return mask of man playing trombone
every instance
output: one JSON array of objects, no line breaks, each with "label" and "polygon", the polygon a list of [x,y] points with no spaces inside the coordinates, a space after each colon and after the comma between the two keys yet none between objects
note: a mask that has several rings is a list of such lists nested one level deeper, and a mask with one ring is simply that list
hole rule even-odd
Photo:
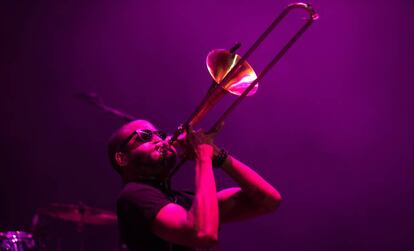
[{"label": "man playing trombone", "polygon": [[[161,251],[166,250],[194,250],[198,248],[210,249],[217,245],[219,237],[219,226],[226,223],[254,217],[275,211],[281,202],[281,197],[278,191],[263,178],[249,167],[213,144],[213,134],[207,134],[202,131],[195,131],[189,130],[180,138],[179,144],[170,145],[166,134],[158,130],[150,122],[143,120],[136,120],[126,124],[116,131],[111,138],[108,145],[109,158],[114,168],[120,175],[123,181],[124,185],[117,202],[118,223],[122,239],[130,250],[144,251],[151,250]],[[171,190],[169,186],[169,176],[171,169],[176,165],[178,145],[183,148],[193,161],[195,170],[195,190],[193,194]],[[217,191],[213,168],[221,169],[240,186]]]}]

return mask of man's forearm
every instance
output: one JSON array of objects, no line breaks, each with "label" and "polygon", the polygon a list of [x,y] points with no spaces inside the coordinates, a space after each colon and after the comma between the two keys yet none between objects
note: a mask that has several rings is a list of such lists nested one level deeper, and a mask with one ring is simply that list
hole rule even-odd
[{"label": "man's forearm", "polygon": [[243,192],[249,200],[253,201],[254,203],[263,205],[270,208],[270,210],[277,206],[281,200],[281,196],[279,192],[270,184],[257,173],[249,167],[243,163],[231,156],[228,156],[227,160],[223,163],[222,169],[234,180],[239,184]]},{"label": "man's forearm", "polygon": [[218,212],[218,205],[214,175],[211,164],[211,159],[201,159],[196,159],[195,180],[195,195],[192,206],[189,213],[190,220],[194,226],[200,238],[207,238],[217,242],[218,234],[218,223],[219,219]]}]

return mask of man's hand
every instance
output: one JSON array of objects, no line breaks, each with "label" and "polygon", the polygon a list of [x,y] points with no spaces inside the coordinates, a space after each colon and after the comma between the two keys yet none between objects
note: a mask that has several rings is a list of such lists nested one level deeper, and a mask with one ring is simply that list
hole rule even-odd
[{"label": "man's hand", "polygon": [[190,128],[185,132],[180,135],[174,143],[174,147],[178,148],[180,150],[178,154],[180,158],[184,158],[192,160],[203,157],[204,158],[208,158],[212,157],[210,149],[212,146],[213,150],[213,155],[219,153],[217,152],[221,150],[213,143],[215,135],[215,133],[206,134],[202,129],[195,131]]},{"label": "man's hand", "polygon": [[191,159],[203,159],[210,160],[213,158],[214,150],[213,138],[214,134],[207,134],[201,129],[197,131],[193,131],[192,129],[188,130],[186,139],[187,145],[187,149],[192,156],[193,158]]}]

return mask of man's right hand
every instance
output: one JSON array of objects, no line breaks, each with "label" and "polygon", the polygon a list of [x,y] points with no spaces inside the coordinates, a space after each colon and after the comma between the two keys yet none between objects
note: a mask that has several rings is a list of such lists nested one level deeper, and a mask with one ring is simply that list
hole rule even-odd
[{"label": "man's right hand", "polygon": [[210,160],[213,158],[214,152],[213,134],[207,134],[201,129],[197,131],[194,131],[190,128],[187,132],[186,138],[187,150],[192,158],[189,159],[198,160],[196,159]]}]

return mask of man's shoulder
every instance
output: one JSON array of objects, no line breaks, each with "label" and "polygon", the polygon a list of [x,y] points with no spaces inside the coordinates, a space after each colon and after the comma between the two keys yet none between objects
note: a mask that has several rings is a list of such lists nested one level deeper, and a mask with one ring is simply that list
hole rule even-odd
[{"label": "man's shoulder", "polygon": [[149,196],[164,197],[166,197],[165,196],[161,190],[157,188],[147,184],[139,182],[130,182],[126,184],[125,184],[118,196],[118,201],[129,200],[136,200],[137,198],[141,198]]},{"label": "man's shoulder", "polygon": [[141,190],[160,190],[156,188],[147,184],[140,182],[128,182],[130,183],[126,183],[122,189],[121,194],[124,193],[133,192]]},{"label": "man's shoulder", "polygon": [[131,217],[140,218],[147,223],[152,221],[158,213],[160,209],[171,202],[170,198],[159,189],[148,184],[136,182],[124,184],[124,187],[119,195],[117,202],[117,208],[118,218],[125,223],[126,219],[131,220]]}]

